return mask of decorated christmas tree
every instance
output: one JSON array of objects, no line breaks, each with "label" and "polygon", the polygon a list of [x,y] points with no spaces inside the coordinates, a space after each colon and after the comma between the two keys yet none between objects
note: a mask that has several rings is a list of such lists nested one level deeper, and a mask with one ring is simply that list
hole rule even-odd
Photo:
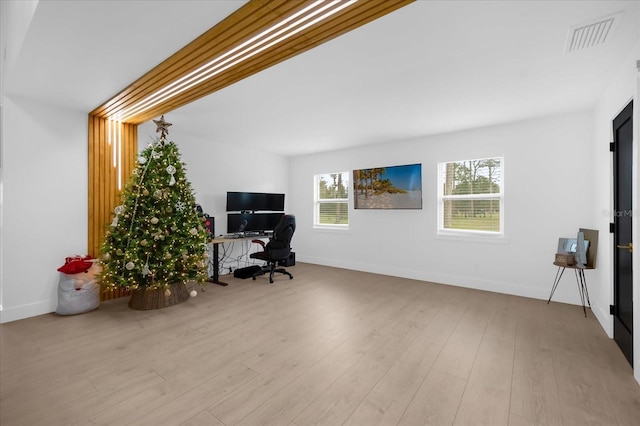
[{"label": "decorated christmas tree", "polygon": [[[205,282],[207,269],[206,253],[207,233],[196,209],[195,198],[190,183],[185,176],[185,164],[181,161],[178,149],[174,142],[167,141],[168,128],[171,124],[164,121],[164,117],[155,121],[161,137],[149,145],[139,156],[131,178],[122,193],[122,204],[115,208],[114,217],[102,248],[100,281],[106,291],[120,287],[132,290],[132,299],[136,291],[158,294],[167,298],[176,292],[188,295],[185,285],[190,282]],[[167,303],[161,301],[159,307],[168,306],[179,302]],[[191,296],[198,294],[193,289]]]}]

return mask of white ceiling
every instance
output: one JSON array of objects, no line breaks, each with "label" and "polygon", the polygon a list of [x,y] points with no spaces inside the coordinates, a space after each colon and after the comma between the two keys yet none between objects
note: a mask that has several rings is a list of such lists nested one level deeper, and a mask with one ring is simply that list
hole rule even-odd
[{"label": "white ceiling", "polygon": [[[358,29],[177,110],[167,113],[165,118],[184,134],[199,140],[225,143],[287,155],[297,155],[436,134],[591,108],[640,39],[640,1],[418,1]],[[89,112],[242,5],[245,1],[75,1],[40,0],[20,49],[18,36],[3,42],[9,49],[3,84],[6,95],[25,97]],[[604,44],[565,55],[565,44],[570,28],[622,11],[613,33]]]}]

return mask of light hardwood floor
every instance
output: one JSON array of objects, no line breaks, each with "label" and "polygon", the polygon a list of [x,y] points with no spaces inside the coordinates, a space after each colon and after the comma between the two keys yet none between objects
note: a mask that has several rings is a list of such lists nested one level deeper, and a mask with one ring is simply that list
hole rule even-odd
[{"label": "light hardwood floor", "polygon": [[272,286],[264,276],[255,281],[223,277],[231,283],[227,288],[210,284],[206,291],[182,304],[155,311],[130,311],[125,298],[104,302],[98,310],[82,315],[63,317],[51,314],[0,325],[0,425],[281,425],[286,426],[339,425],[640,425],[640,388],[621,352],[603,331],[591,313],[585,319],[580,307],[391,277],[299,263],[290,269],[295,279],[279,276]]}]

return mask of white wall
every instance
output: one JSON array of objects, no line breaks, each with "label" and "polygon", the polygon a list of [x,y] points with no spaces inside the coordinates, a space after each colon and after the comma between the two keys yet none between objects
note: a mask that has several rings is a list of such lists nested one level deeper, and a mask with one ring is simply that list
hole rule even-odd
[{"label": "white wall", "polygon": [[55,311],[57,304],[58,267],[64,263],[65,257],[75,254],[86,254],[87,238],[87,113],[67,110],[57,106],[43,105],[32,101],[4,96],[3,101],[3,242],[1,278],[2,306],[0,322],[6,322]]},{"label": "white wall", "polygon": [[[580,227],[593,228],[596,224],[592,216],[593,200],[591,195],[592,131],[592,113],[584,112],[406,141],[392,141],[376,146],[298,157],[292,162],[292,212],[298,216],[298,227],[292,243],[298,260],[308,262],[437,282],[544,299],[548,298],[556,271],[552,264],[559,237],[573,237]],[[438,162],[479,158],[504,155],[505,221],[505,239],[497,242],[446,239],[436,234],[436,172]],[[417,163],[422,163],[423,179],[423,210],[354,210],[351,204],[349,232],[313,230],[313,174],[383,166]],[[566,276],[554,296],[554,301],[580,304],[573,276]],[[590,289],[603,285],[588,276]]]},{"label": "white wall", "polygon": [[[605,285],[599,287],[595,298],[597,305],[593,311],[609,336],[613,338],[613,319],[609,312],[608,306],[614,303],[613,292],[613,272],[612,265],[613,237],[608,231],[608,224],[614,220],[605,213],[613,211],[612,186],[612,156],[607,152],[609,142],[613,141],[612,121],[630,101],[634,99],[634,127],[633,131],[635,160],[633,175],[633,180],[636,186],[633,204],[633,242],[640,241],[640,223],[638,219],[640,191],[638,164],[640,164],[639,144],[640,112],[640,76],[636,62],[640,57],[640,41],[622,65],[619,72],[599,100],[594,115],[594,123],[593,146],[594,174],[593,178],[595,207],[594,212],[602,235],[598,276]],[[640,296],[638,291],[634,291],[634,360],[636,381],[640,382]],[[634,289],[640,289],[640,256],[634,252]]]}]

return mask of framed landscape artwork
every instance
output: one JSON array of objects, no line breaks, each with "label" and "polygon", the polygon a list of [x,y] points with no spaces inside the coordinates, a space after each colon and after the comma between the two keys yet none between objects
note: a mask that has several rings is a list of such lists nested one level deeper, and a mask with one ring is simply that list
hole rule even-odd
[{"label": "framed landscape artwork", "polygon": [[353,170],[354,194],[354,209],[422,209],[422,191],[421,164],[406,165]]}]

